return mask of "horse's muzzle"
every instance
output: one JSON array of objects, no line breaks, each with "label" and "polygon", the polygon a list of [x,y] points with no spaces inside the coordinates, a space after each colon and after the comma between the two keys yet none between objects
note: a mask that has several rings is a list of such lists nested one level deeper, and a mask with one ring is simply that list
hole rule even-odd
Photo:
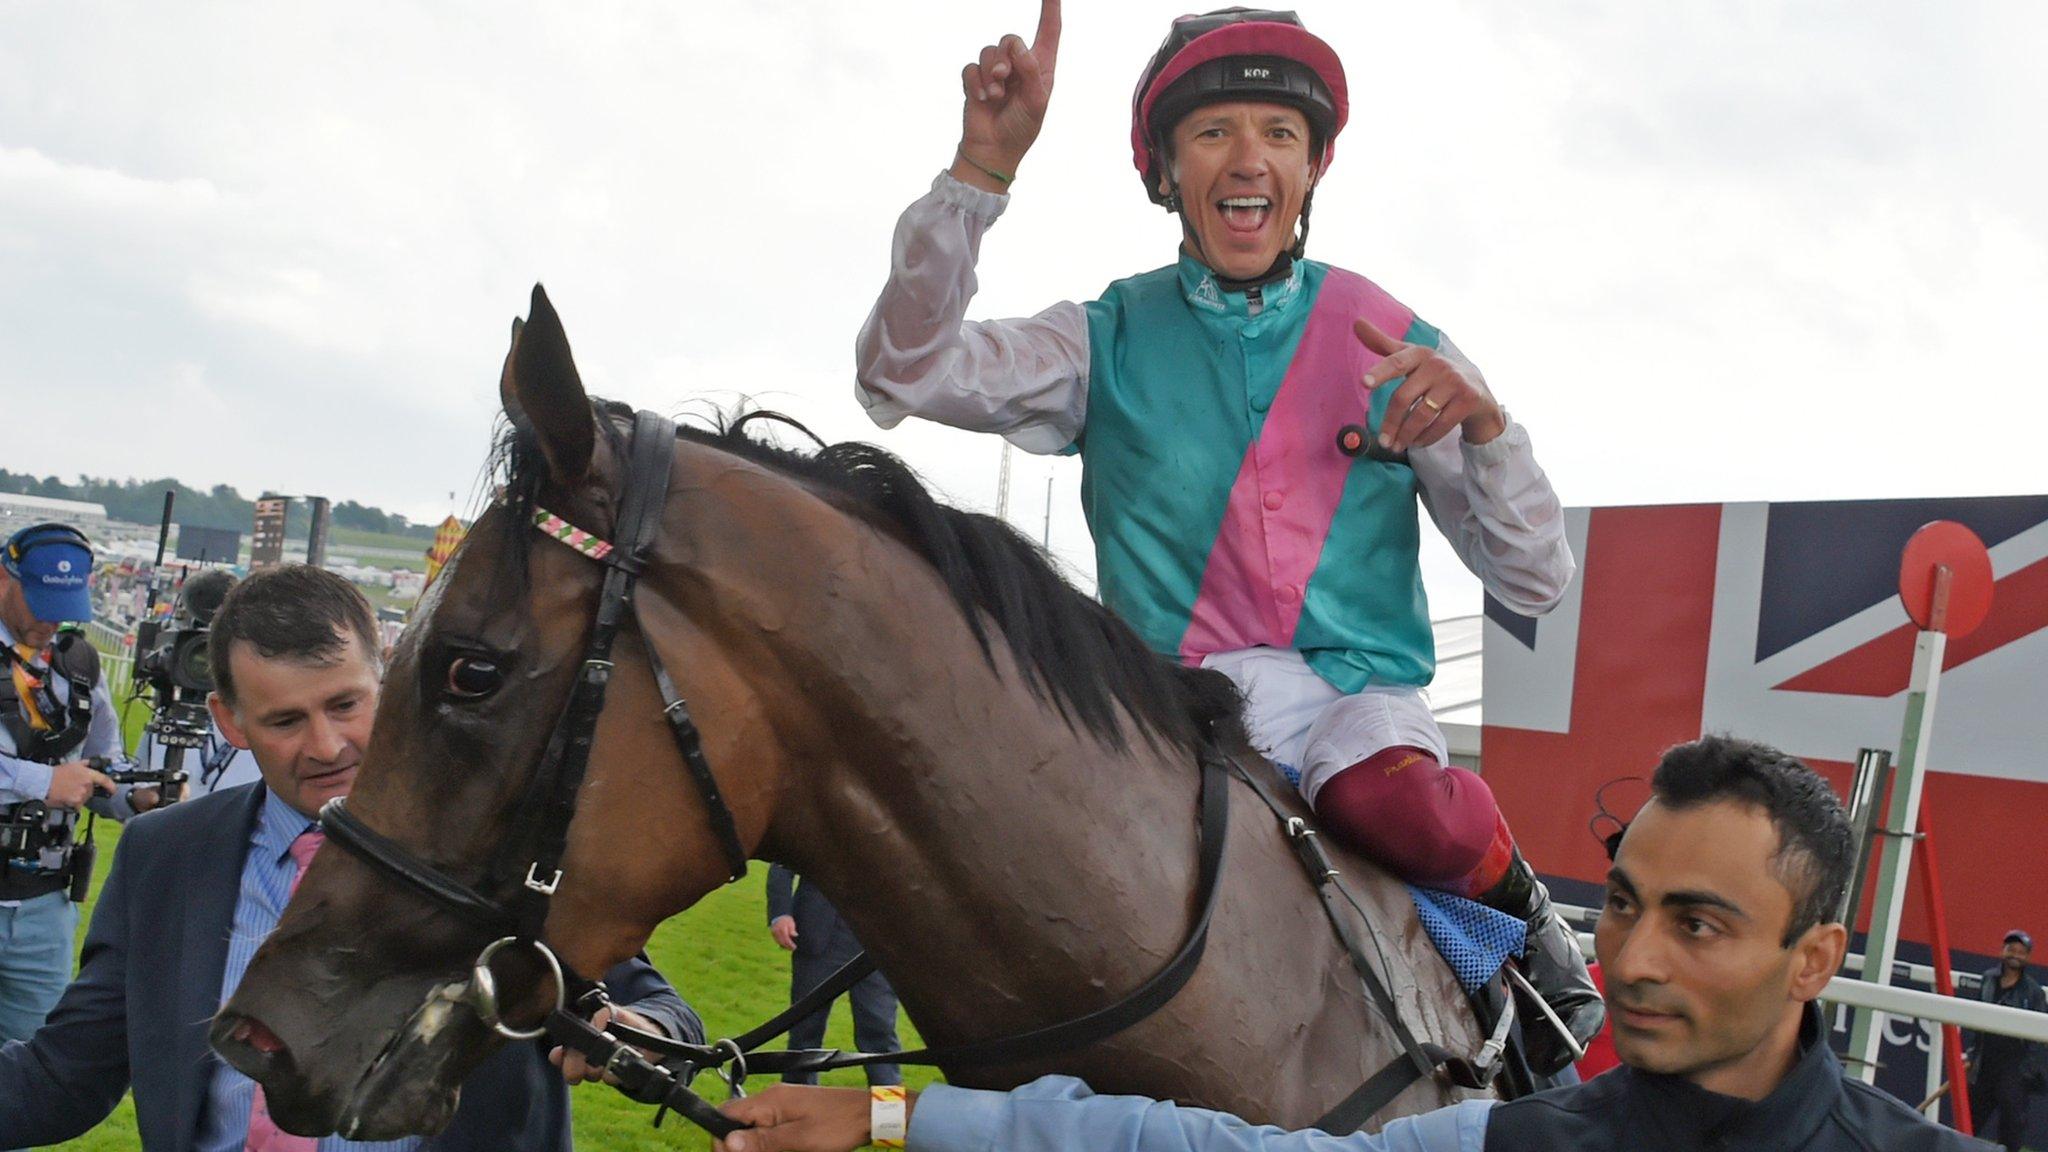
[{"label": "horse's muzzle", "polygon": [[262,1086],[270,1117],[283,1131],[297,1135],[319,1136],[332,1132],[334,1106],[314,1093],[289,1049],[263,1021],[236,1013],[223,1012],[216,1017],[209,1031],[210,1044],[226,1063]]},{"label": "horse's muzzle", "polygon": [[467,1005],[467,983],[437,986],[352,1082],[344,1080],[327,1089],[316,1084],[294,1053],[261,1019],[230,1012],[219,1014],[210,1031],[211,1044],[227,1063],[263,1086],[266,1104],[275,1123],[286,1132],[305,1135],[336,1133],[350,1140],[378,1141],[438,1133],[450,1122],[459,1100],[459,1084],[483,1053],[494,1047],[490,1031]]}]

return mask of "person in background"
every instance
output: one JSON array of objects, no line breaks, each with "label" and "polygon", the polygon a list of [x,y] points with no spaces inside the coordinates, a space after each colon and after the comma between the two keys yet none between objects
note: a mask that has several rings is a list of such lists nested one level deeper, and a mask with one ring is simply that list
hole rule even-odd
[{"label": "person in background", "polygon": [[[202,747],[186,750],[179,763],[187,775],[186,796],[197,796],[258,781],[261,774],[252,753],[229,742],[216,723],[210,723]],[[172,628],[207,629],[222,602],[237,580],[225,570],[213,569],[187,576],[179,590]],[[143,765],[153,769],[163,768],[171,751],[147,727],[139,737],[134,758]]]},{"label": "person in background", "polygon": [[[2044,1048],[2042,1044],[1989,1033],[1973,1034],[1967,1055],[1970,1109],[1974,1126],[2010,1152],[2020,1152],[2025,1133],[2031,1096],[2042,1091],[2048,1068],[2044,1068]],[[2048,1012],[2048,993],[2027,969],[2033,941],[2029,932],[2015,928],[2003,937],[2000,965],[1981,976],[1980,998],[1987,1003],[2038,1012]]]},{"label": "person in background", "polygon": [[88,538],[67,524],[41,523],[16,531],[0,547],[0,716],[0,834],[7,838],[0,850],[0,1041],[26,1038],[39,1027],[64,990],[71,974],[78,913],[72,894],[89,882],[89,854],[79,851],[76,833],[81,808],[124,819],[157,804],[158,790],[115,785],[104,769],[122,762],[121,728],[95,652],[82,633],[64,626],[91,621],[90,579],[95,557]]},{"label": "person in background", "polygon": [[[822,893],[782,865],[771,865],[767,882],[769,930],[778,946],[791,953],[791,1003],[799,1000],[864,949],[851,930]],[[896,1028],[898,1012],[897,994],[879,971],[869,974],[849,990],[856,1047],[863,1052],[879,1053],[900,1051]],[[790,1027],[788,1042],[792,1049],[816,1048],[822,1046],[832,1005],[827,1003]],[[864,1066],[870,1085],[900,1085],[900,1067],[893,1063],[877,1063]],[[816,1074],[791,1072],[783,1078],[788,1083],[816,1084]]]}]

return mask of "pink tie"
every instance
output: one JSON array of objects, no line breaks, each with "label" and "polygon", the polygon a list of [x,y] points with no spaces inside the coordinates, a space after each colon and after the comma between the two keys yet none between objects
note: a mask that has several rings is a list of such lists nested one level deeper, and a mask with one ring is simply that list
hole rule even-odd
[{"label": "pink tie", "polygon": [[[316,1152],[317,1138],[286,1134],[276,1126],[270,1117],[262,1088],[259,1084],[254,1091],[245,1152]],[[294,864],[294,872],[289,891],[295,893],[309,862],[324,841],[324,833],[315,826],[300,834],[289,846],[288,852]]]}]

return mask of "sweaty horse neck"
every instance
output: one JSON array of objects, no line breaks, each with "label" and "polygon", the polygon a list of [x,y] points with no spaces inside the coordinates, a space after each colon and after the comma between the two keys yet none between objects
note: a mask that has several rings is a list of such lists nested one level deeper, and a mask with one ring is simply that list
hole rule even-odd
[{"label": "sweaty horse neck", "polygon": [[819,743],[796,754],[762,850],[820,886],[883,965],[927,1038],[936,1042],[977,1039],[1048,1022],[1046,1005],[1074,1004],[1077,989],[1100,992],[1104,1003],[1139,983],[1174,953],[1185,937],[1195,869],[1196,768],[1193,751],[1157,748],[1133,722],[1121,750],[1068,723],[1050,703],[1033,693],[997,634],[992,668],[950,597],[922,565],[878,545],[811,569],[829,586],[861,588],[873,597],[864,608],[827,594],[797,601],[825,606],[779,630],[783,666],[801,670]]}]

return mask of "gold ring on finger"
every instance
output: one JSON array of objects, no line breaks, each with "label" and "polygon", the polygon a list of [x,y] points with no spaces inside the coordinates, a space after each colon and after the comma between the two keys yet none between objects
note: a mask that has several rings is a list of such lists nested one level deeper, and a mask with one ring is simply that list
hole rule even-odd
[{"label": "gold ring on finger", "polygon": [[1420,402],[1427,407],[1433,412],[1441,412],[1444,406],[1434,401],[1426,395],[1420,398]]}]

